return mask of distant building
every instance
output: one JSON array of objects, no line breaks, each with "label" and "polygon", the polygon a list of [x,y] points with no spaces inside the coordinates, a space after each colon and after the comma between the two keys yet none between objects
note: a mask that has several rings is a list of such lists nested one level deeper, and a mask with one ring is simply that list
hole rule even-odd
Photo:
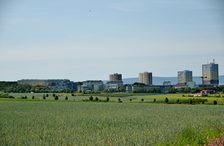
[{"label": "distant building", "polygon": [[187,85],[189,82],[192,82],[192,71],[186,70],[182,71],[178,71],[178,85],[181,86]]},{"label": "distant building", "polygon": [[163,86],[170,86],[171,85],[171,81],[164,81],[163,84]]},{"label": "distant building", "polygon": [[110,74],[109,77],[109,81],[122,81],[122,74],[114,73],[115,74]]},{"label": "distant building", "polygon": [[126,92],[133,92],[133,86],[131,85],[127,85],[126,88]]},{"label": "distant building", "polygon": [[144,73],[139,73],[139,83],[142,83],[146,85],[152,85],[152,73],[150,72],[142,72]]},{"label": "distant building", "polygon": [[122,75],[123,74],[113,73],[115,74],[110,74],[109,76],[109,80],[105,85],[105,89],[109,91],[119,91],[119,88],[123,86]]},{"label": "distant building", "polygon": [[213,62],[208,64],[203,64],[202,67],[202,84],[205,85],[218,85],[219,83],[219,77],[218,68],[218,64],[215,64],[215,63],[214,59]]},{"label": "distant building", "polygon": [[68,89],[70,89],[74,91],[78,90],[77,89],[77,85],[76,83],[66,79],[51,79],[47,80],[37,79],[21,79],[23,80],[18,80],[17,83],[20,84],[24,85],[39,86],[48,87],[54,90]]},{"label": "distant building", "polygon": [[80,91],[85,92],[97,92],[102,91],[104,87],[103,82],[104,81],[98,80],[89,80],[82,82],[82,85],[80,87]]}]

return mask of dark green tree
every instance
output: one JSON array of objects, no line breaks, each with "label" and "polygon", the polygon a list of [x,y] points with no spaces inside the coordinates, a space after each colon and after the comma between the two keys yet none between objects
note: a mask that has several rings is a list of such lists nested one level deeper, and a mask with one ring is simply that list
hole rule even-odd
[{"label": "dark green tree", "polygon": [[93,101],[93,96],[90,96],[89,99],[91,101]]},{"label": "dark green tree", "polygon": [[191,99],[190,98],[189,104],[193,104],[193,100]]},{"label": "dark green tree", "polygon": [[57,96],[55,96],[55,100],[58,100],[60,98]]},{"label": "dark green tree", "polygon": [[165,98],[165,103],[168,103],[169,101],[169,99],[167,98]]}]

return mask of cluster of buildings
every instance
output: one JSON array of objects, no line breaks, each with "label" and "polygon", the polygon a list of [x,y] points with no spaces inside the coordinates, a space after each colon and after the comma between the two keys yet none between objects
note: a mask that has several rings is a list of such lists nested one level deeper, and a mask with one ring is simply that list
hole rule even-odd
[{"label": "cluster of buildings", "polygon": [[[72,91],[87,92],[94,92],[109,91],[114,92],[119,91],[136,92],[134,91],[143,92],[154,92],[158,91],[158,90],[162,92],[166,90],[166,88],[171,87],[172,87],[171,82],[172,81],[164,81],[163,85],[153,85],[153,81],[152,72],[142,72],[144,73],[139,73],[139,81],[136,83],[129,85],[124,85],[122,79],[122,74],[117,73],[111,74],[109,76],[109,81],[105,82],[101,80],[89,80],[81,82],[75,82],[68,80],[19,80],[18,83],[21,84],[28,84],[34,86],[46,86],[53,89],[58,90],[65,89],[63,88],[68,88],[72,90]],[[213,59],[213,62],[207,64],[203,64],[202,67],[202,75],[201,77],[202,81],[202,85],[207,85],[216,86],[220,83],[219,82],[218,63],[217,65]],[[193,75],[192,71],[186,70],[182,71],[178,71],[177,76],[178,83],[173,87],[178,88],[184,88],[188,87],[193,88],[197,86],[195,82],[193,80]]]},{"label": "cluster of buildings", "polygon": [[[202,77],[201,75],[202,81],[202,85],[211,85],[215,86],[219,85],[219,78],[218,63],[217,65],[213,59],[213,62],[205,64],[202,65]],[[190,87],[192,88],[196,86],[195,82],[193,80],[193,75],[192,71],[186,70],[182,71],[179,71],[178,74],[178,82],[177,87]]]}]

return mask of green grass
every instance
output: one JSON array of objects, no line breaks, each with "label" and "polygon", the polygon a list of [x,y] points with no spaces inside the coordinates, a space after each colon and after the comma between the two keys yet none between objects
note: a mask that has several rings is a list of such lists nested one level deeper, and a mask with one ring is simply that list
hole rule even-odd
[{"label": "green grass", "polygon": [[[133,102],[131,103],[141,102],[141,99],[144,99],[144,102],[150,102],[152,103],[156,98],[156,103],[164,103],[166,97],[167,98],[169,99],[169,103],[177,103],[178,98],[179,100],[182,104],[187,103],[189,103],[190,99],[207,99],[207,103],[206,101],[205,104],[213,104],[214,101],[218,101],[216,102],[220,105],[224,105],[224,94],[220,94],[220,97],[217,97],[218,94],[209,95],[208,97],[189,97],[187,96],[191,94],[149,94],[145,93],[141,94],[137,93],[108,93],[88,94],[84,94],[78,93],[73,96],[71,94],[67,93],[57,93],[55,94],[59,96],[59,99],[60,101],[65,100],[66,95],[68,97],[68,101],[79,101],[88,100],[90,96],[93,96],[94,100],[96,97],[100,100],[106,100],[107,97],[111,98],[110,99],[110,101],[117,102],[119,97],[122,101],[123,102],[129,102],[127,103]],[[54,100],[53,94],[51,93],[11,93],[8,95],[13,96],[17,99],[19,99],[22,97],[27,96],[28,100],[32,99],[32,96],[34,96],[35,100],[43,100],[43,95],[46,94],[44,95],[48,94],[50,96],[45,98],[48,100]],[[0,99],[0,101],[3,100],[5,99]],[[131,98],[131,102],[130,100]]]},{"label": "green grass", "polygon": [[[164,101],[166,97],[167,98],[171,101],[173,102],[177,101],[178,98],[181,102],[182,99],[183,101],[185,100],[194,99],[192,98],[197,99],[206,99],[208,100],[207,104],[213,104],[214,99],[215,100],[219,103],[217,104],[221,104],[224,105],[224,98],[222,97],[216,97],[216,93],[215,95],[210,95],[207,97],[188,97],[188,94],[158,94],[160,95],[148,95],[144,96],[145,99],[151,101],[154,99],[157,99],[157,101]],[[223,96],[223,94],[220,95]],[[182,96],[184,95],[184,97]]]},{"label": "green grass", "polygon": [[196,139],[200,139],[200,143],[207,143],[207,137],[221,136],[222,132],[216,132],[224,127],[224,106],[218,105],[179,105],[171,104],[127,103],[117,103],[111,102],[107,103],[101,102],[63,102],[35,101],[29,100],[30,102],[19,100],[16,102],[12,100],[6,101],[0,101],[0,145],[81,145],[152,145],[167,145],[165,144],[176,145],[190,143],[195,140],[197,145],[199,143]]}]

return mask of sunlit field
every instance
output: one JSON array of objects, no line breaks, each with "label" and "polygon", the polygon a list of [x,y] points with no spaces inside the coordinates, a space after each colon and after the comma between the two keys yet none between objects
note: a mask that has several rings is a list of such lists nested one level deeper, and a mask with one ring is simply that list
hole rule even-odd
[{"label": "sunlit field", "polygon": [[[117,102],[119,98],[120,98],[122,102],[142,102],[142,98],[145,102],[154,102],[155,99],[157,101],[154,103],[161,103],[165,101],[165,98],[168,98],[170,103],[175,103],[178,99],[184,103],[188,102],[191,99],[207,99],[207,103],[206,101],[205,104],[213,104],[214,101],[217,101],[217,104],[222,105],[224,105],[224,94],[213,94],[209,95],[206,97],[194,97],[193,98],[191,94],[153,94],[141,93],[143,94],[135,93],[109,93],[89,94],[81,94],[77,93],[72,96],[72,94],[64,93],[54,93],[60,98],[58,98],[60,101],[65,100],[66,96],[69,102],[70,101],[79,101],[88,100],[90,96],[93,96],[93,98],[97,98],[96,97],[100,100],[106,100],[107,96],[110,100],[110,101]],[[55,98],[52,93],[11,93],[10,95],[16,97],[14,98],[19,99],[26,96],[28,100],[33,98],[35,100],[43,100],[43,96],[45,96],[47,101],[48,100],[54,100]]]},{"label": "sunlit field", "polygon": [[224,120],[224,106],[220,105],[195,105],[173,104],[163,104],[141,103],[121,102],[123,103],[113,102],[78,102],[46,101],[30,100],[26,101],[13,99],[8,101],[0,100],[0,145],[74,145],[164,145],[168,144],[173,145],[179,145],[188,144],[195,145],[207,143],[209,139],[217,137],[223,136]]}]

